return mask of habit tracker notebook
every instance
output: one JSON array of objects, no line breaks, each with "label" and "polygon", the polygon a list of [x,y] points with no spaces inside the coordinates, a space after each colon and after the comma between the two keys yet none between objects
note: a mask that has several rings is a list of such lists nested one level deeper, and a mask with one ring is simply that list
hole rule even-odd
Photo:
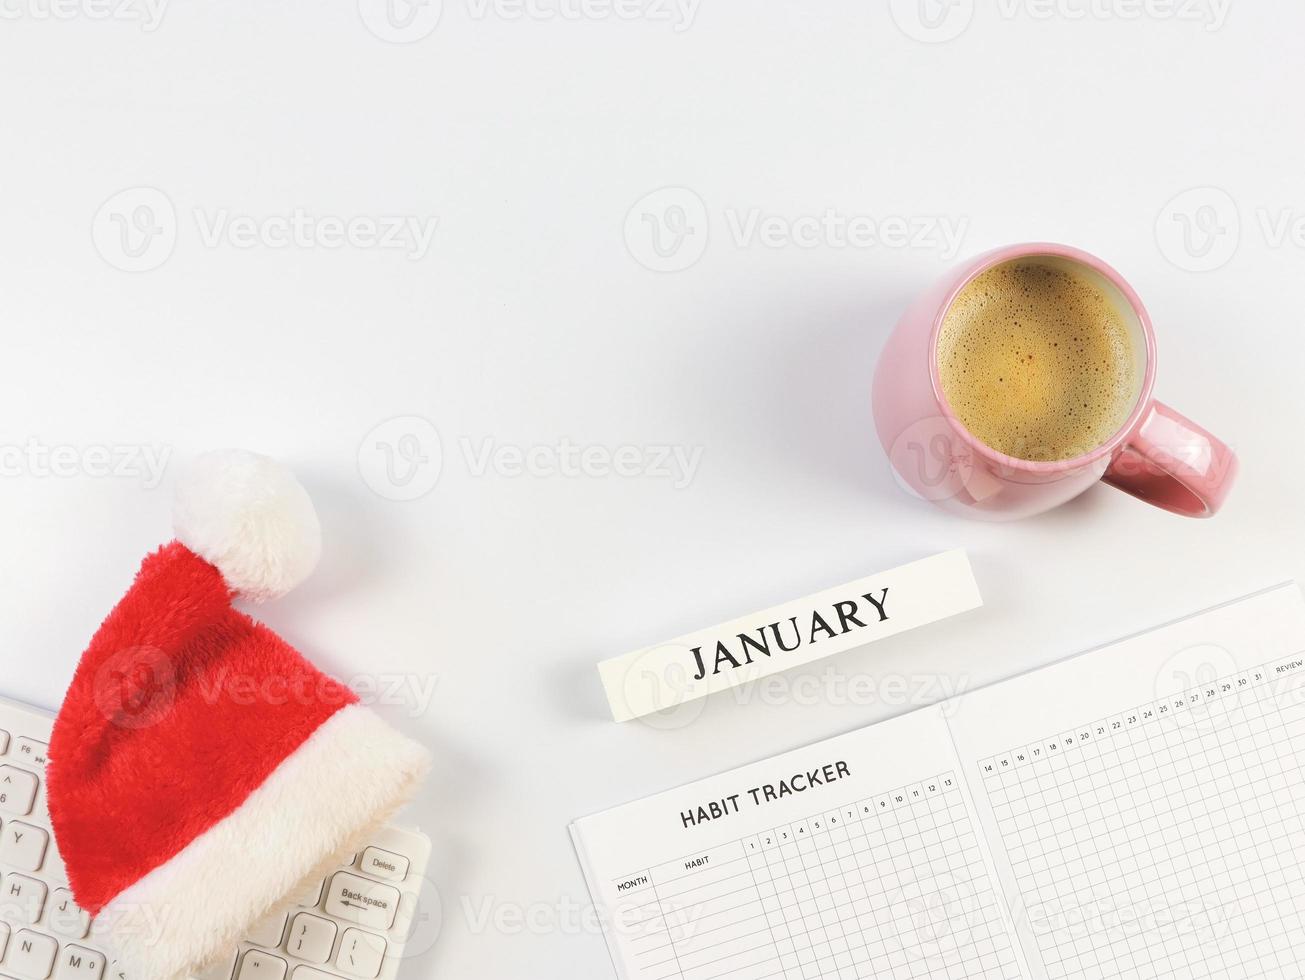
[{"label": "habit tracker notebook", "polygon": [[1305,962],[1305,601],[1295,584],[1276,588],[950,701],[577,821],[570,829],[619,975],[624,980],[814,980],[822,978],[1300,977]]}]

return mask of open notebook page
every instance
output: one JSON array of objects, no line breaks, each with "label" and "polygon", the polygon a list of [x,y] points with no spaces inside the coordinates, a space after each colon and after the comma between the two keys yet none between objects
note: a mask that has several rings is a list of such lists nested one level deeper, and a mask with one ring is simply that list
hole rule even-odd
[{"label": "open notebook page", "polygon": [[955,699],[947,718],[999,869],[999,876],[1035,977],[1294,977],[1305,966],[1305,777],[1305,601],[1298,587],[1289,584]]},{"label": "open notebook page", "polygon": [[571,828],[593,898],[599,907],[618,975],[628,980],[803,980],[814,977],[1013,978],[1025,975],[1004,904],[995,892],[992,860],[981,837],[940,710],[933,707],[577,821]]}]

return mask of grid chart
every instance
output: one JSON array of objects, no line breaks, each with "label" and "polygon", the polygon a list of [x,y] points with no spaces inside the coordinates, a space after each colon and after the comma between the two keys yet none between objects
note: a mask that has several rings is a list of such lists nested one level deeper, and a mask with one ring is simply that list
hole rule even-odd
[{"label": "grid chart", "polygon": [[1028,919],[1051,977],[1300,977],[1305,958],[1305,891],[1300,858],[1305,792],[1296,746],[1305,744],[1305,661],[1298,659],[1252,669],[1098,720],[980,762],[982,778],[1013,868]]},{"label": "grid chart", "polygon": [[616,928],[624,931],[637,980],[862,980],[866,978],[1014,978],[1020,976],[1010,939],[954,773],[949,773],[704,851],[616,880],[624,904]]}]

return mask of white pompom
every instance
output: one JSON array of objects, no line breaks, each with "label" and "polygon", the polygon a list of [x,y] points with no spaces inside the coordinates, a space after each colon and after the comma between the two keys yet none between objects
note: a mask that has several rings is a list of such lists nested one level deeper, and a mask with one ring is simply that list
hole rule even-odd
[{"label": "white pompom", "polygon": [[244,597],[259,602],[285,594],[306,578],[319,560],[321,549],[321,528],[311,499],[289,469],[271,458],[242,450],[223,450],[202,454],[184,473],[177,486],[173,515],[176,539],[218,568],[229,587]]}]

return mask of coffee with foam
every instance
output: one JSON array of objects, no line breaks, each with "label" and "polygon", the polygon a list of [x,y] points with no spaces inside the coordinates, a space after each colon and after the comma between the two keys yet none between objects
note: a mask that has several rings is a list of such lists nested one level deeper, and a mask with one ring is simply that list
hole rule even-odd
[{"label": "coffee with foam", "polygon": [[984,271],[964,286],[943,317],[937,348],[939,374],[946,400],[964,427],[983,443],[1008,456],[1035,461],[1066,460],[1088,453],[1114,436],[1128,418],[1140,395],[1145,357],[1135,349],[1131,320],[1101,284],[1072,264],[1034,257],[1004,263]]}]

